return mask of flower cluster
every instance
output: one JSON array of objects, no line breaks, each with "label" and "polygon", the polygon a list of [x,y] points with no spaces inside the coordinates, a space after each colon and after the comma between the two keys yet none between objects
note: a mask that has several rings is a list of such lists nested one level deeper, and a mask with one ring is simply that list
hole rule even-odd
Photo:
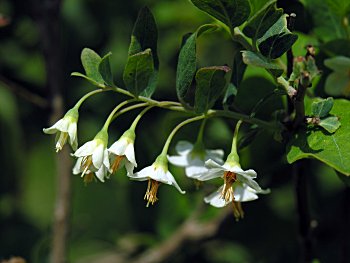
[{"label": "flower cluster", "polygon": [[108,127],[115,113],[121,106],[117,106],[115,110],[111,113],[103,127],[92,140],[87,142],[77,149],[77,131],[78,109],[74,108],[68,112],[65,116],[51,127],[43,130],[47,134],[57,133],[56,140],[56,151],[60,151],[69,138],[69,142],[75,152],[71,155],[77,159],[72,174],[80,174],[86,184],[96,179],[103,182],[124,166],[127,174],[130,179],[138,181],[149,181],[144,198],[148,206],[155,203],[158,199],[157,194],[159,186],[163,184],[174,186],[181,194],[185,193],[178,184],[168,168],[168,163],[185,168],[185,173],[188,178],[198,181],[206,181],[217,178],[223,178],[223,185],[218,190],[203,199],[206,203],[219,208],[232,203],[234,215],[237,219],[242,218],[244,214],[241,206],[241,202],[256,200],[259,194],[269,192],[262,189],[255,180],[257,173],[253,170],[243,170],[240,165],[236,147],[237,135],[240,122],[236,127],[232,149],[225,162],[223,161],[224,151],[220,149],[210,150],[205,148],[202,139],[203,127],[200,131],[196,144],[186,141],[179,141],[175,148],[178,155],[172,156],[167,155],[170,143],[176,131],[184,125],[193,121],[203,119],[203,117],[194,117],[179,124],[169,136],[160,155],[156,159],[152,165],[144,168],[138,172],[134,172],[134,168],[137,167],[134,148],[135,138],[135,127],[141,116],[150,108],[145,108],[138,116],[128,130],[115,142],[108,149]]}]

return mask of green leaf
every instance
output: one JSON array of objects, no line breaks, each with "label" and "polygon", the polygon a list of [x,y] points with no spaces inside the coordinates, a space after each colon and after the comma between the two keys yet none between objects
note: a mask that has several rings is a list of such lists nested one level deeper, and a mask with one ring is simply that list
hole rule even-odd
[{"label": "green leaf", "polygon": [[326,93],[332,96],[345,96],[349,97],[350,95],[350,76],[347,74],[342,73],[344,72],[332,72],[327,78],[325,84],[325,89]]},{"label": "green leaf", "polygon": [[136,96],[139,96],[141,92],[143,92],[148,86],[150,80],[154,71],[154,63],[151,48],[144,51],[130,56],[129,57],[127,63],[124,70],[123,77],[124,82],[127,88],[130,92]]},{"label": "green leaf", "polygon": [[318,126],[320,126],[326,130],[330,133],[334,133],[335,132],[340,128],[341,124],[339,121],[338,117],[334,116],[330,116],[330,117],[325,118],[319,121]]},{"label": "green leaf", "polygon": [[104,56],[101,60],[98,68],[99,72],[103,79],[106,84],[110,86],[114,86],[113,80],[113,76],[111,70],[109,59],[112,53],[110,52]]},{"label": "green leaf", "polygon": [[283,9],[276,9],[276,5],[274,1],[273,3],[268,6],[265,7],[265,9],[262,9],[252,17],[248,21],[246,25],[243,30],[243,33],[247,36],[255,40],[262,37],[280,18],[283,14]]},{"label": "green leaf", "polygon": [[99,87],[104,88],[104,85],[101,84],[96,82],[96,81],[91,78],[90,78],[83,74],[79,72],[73,72],[72,71],[71,76],[81,77],[87,80],[93,84],[94,85]]},{"label": "green leaf", "polygon": [[189,91],[197,68],[196,61],[196,42],[198,37],[202,34],[206,32],[210,32],[216,30],[218,27],[215,25],[208,24],[200,27],[195,33],[191,34],[188,38],[183,41],[183,45],[180,51],[179,56],[177,67],[176,78],[176,89],[178,98],[182,105],[189,108],[188,97]]},{"label": "green leaf", "polygon": [[328,97],[330,98],[320,100],[318,101],[314,101],[311,106],[312,115],[316,117],[322,118],[327,116],[331,110],[334,104],[334,101],[332,97]]},{"label": "green leaf", "polygon": [[226,73],[230,71],[230,68],[226,66],[217,66],[213,67],[207,67],[199,69],[196,74],[196,82],[195,105],[195,111],[198,113],[203,113],[213,107],[217,99],[220,97],[224,90],[226,85],[226,81],[225,77]]},{"label": "green leaf", "polygon": [[265,33],[262,37],[257,40],[257,43],[260,51],[264,56],[269,58],[274,59],[279,57],[289,50],[295,42],[297,40],[298,36],[290,32],[287,27],[287,15],[282,15]]},{"label": "green leaf", "polygon": [[248,65],[265,68],[265,69],[282,70],[282,69],[275,61],[271,61],[266,58],[263,56],[261,54],[250,51],[243,51],[242,54],[243,62]]},{"label": "green leaf", "polygon": [[232,29],[242,24],[246,21],[250,14],[250,4],[248,0],[190,0],[196,7],[205,12],[224,23]]},{"label": "green leaf", "polygon": [[287,149],[287,159],[290,164],[300,159],[307,158],[315,158],[332,167],[336,170],[350,177],[350,139],[349,141],[350,127],[350,104],[349,100],[339,99],[334,100],[334,105],[331,111],[331,114],[338,116],[341,121],[348,125],[342,125],[333,135],[320,129],[316,129],[314,128],[306,130],[301,130],[296,134],[293,137],[289,143]]},{"label": "green leaf", "polygon": [[86,73],[86,76],[90,79],[99,84],[104,84],[104,81],[98,69],[101,61],[101,57],[94,51],[93,50],[88,48],[84,48],[82,51],[81,56],[81,61]]},{"label": "green leaf", "polygon": [[277,0],[250,0],[251,10],[251,16],[249,20],[247,21],[249,21],[254,18],[252,17],[259,15],[257,14],[264,10],[271,5],[277,2]]},{"label": "green leaf", "polygon": [[149,79],[148,85],[143,89],[140,95],[148,97],[151,97],[155,90],[157,85],[159,64],[159,60],[157,52],[157,48],[158,32],[156,23],[153,15],[148,7],[143,7],[139,12],[138,17],[134,25],[132,35],[128,53],[129,57],[144,51],[147,49],[151,49],[153,58],[153,66],[152,75]]},{"label": "green leaf", "polygon": [[349,57],[341,56],[337,56],[332,58],[326,59],[324,60],[324,64],[329,68],[333,70],[338,72],[342,72],[346,74],[349,74],[350,70],[350,59]]}]

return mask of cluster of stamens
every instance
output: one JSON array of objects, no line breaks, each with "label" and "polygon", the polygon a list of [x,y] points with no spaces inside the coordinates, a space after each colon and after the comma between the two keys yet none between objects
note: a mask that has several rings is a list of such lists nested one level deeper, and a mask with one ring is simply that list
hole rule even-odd
[{"label": "cluster of stamens", "polygon": [[112,163],[111,168],[112,174],[116,172],[119,168],[123,159],[125,158],[125,155],[117,155],[115,159],[114,160],[113,165]]},{"label": "cluster of stamens", "polygon": [[233,190],[232,185],[236,180],[236,174],[230,171],[226,171],[224,174],[223,178],[224,180],[224,186],[221,192],[221,198],[225,200],[227,202],[234,200],[234,194]]},{"label": "cluster of stamens", "polygon": [[147,200],[147,206],[146,204],[147,208],[151,202],[152,206],[158,199],[157,196],[157,192],[160,184],[161,183],[157,181],[152,179],[149,179],[148,181],[148,185],[146,193],[144,197],[145,200]]},{"label": "cluster of stamens", "polygon": [[93,163],[92,162],[92,156],[91,155],[83,157],[81,164],[81,168],[83,171],[81,177],[85,178],[84,179],[84,183],[86,184],[87,183],[93,182],[92,181],[94,177],[93,173],[89,170],[89,169]]}]

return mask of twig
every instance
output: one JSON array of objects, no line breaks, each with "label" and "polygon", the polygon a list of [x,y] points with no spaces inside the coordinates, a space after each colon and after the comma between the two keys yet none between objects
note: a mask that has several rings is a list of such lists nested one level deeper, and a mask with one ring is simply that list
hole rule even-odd
[{"label": "twig", "polygon": [[198,213],[196,213],[187,219],[177,231],[175,231],[173,235],[159,245],[146,251],[133,260],[128,261],[134,263],[157,263],[164,262],[168,259],[178,251],[189,242],[200,242],[214,236],[217,232],[220,226],[227,217],[227,216],[233,212],[229,209],[224,209],[219,216],[208,222],[202,223],[198,221]]},{"label": "twig", "polygon": [[32,92],[18,84],[10,80],[3,76],[0,76],[0,84],[20,97],[37,106],[44,109],[48,108],[49,104],[47,100],[44,98]]},{"label": "twig", "polygon": [[313,258],[313,250],[312,233],[309,207],[308,198],[307,177],[307,172],[305,171],[306,167],[307,160],[302,160],[293,165],[293,169],[295,180],[296,201],[299,220],[299,234],[301,239],[302,247],[302,262],[311,262]]}]

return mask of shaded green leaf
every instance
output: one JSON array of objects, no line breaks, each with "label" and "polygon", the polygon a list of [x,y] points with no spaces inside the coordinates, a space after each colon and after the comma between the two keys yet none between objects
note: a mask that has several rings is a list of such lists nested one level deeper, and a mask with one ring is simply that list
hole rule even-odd
[{"label": "shaded green leaf", "polygon": [[344,74],[343,72],[332,72],[327,78],[325,84],[325,90],[327,94],[334,96],[339,96],[343,95],[349,97],[350,95],[350,78],[348,74]]},{"label": "shaded green leaf", "polygon": [[276,5],[274,1],[273,3],[268,6],[265,7],[265,9],[262,9],[257,13],[250,19],[249,20],[243,30],[243,33],[247,36],[255,40],[262,37],[280,18],[283,14],[283,9],[276,9]]},{"label": "shaded green leaf", "polygon": [[112,53],[110,52],[104,56],[101,60],[99,64],[98,70],[104,81],[107,85],[112,86],[114,85],[113,80],[113,76],[111,70],[109,59]]},{"label": "shaded green leaf", "polygon": [[87,76],[79,72],[73,72],[72,71],[71,76],[81,77],[87,80],[93,84],[94,85],[102,88],[105,86],[101,84],[96,82],[96,81],[91,78],[90,78]]},{"label": "shaded green leaf", "polygon": [[[333,135],[320,129],[315,129],[301,130],[296,134],[293,137],[289,143],[287,149],[287,159],[290,164],[300,159],[307,158],[315,158],[334,168],[336,170],[348,176],[350,175],[350,142],[349,138],[350,130],[350,125],[342,125]],[[338,116],[342,123],[350,124],[350,104],[349,100],[339,99],[334,100],[334,105],[331,111],[331,114]]]},{"label": "shaded green leaf", "polygon": [[242,24],[246,21],[250,14],[250,4],[248,0],[190,0],[196,7],[205,12],[224,23],[232,29]]},{"label": "shaded green leaf", "polygon": [[156,22],[153,15],[148,7],[143,7],[139,12],[139,13],[132,32],[131,41],[128,54],[130,56],[137,54],[146,50],[147,49],[151,49],[153,58],[153,66],[152,75],[149,79],[148,85],[143,89],[140,95],[148,97],[151,97],[155,90],[157,85],[159,64],[159,60],[157,52],[157,48],[158,32]]},{"label": "shaded green leaf", "polygon": [[87,77],[95,82],[100,84],[104,84],[104,80],[99,72],[98,68],[101,61],[101,57],[94,51],[93,50],[88,48],[84,48],[82,51],[81,56],[81,61],[85,71]]},{"label": "shaded green leaf", "polygon": [[311,106],[312,115],[316,117],[322,118],[327,116],[331,110],[334,104],[334,101],[332,97],[328,97],[330,98],[320,100],[318,101],[314,101]]},{"label": "shaded green leaf", "polygon": [[337,56],[332,58],[326,59],[324,60],[324,64],[329,68],[333,70],[338,72],[342,72],[346,74],[349,74],[350,70],[350,59],[349,57],[341,56]]},{"label": "shaded green leaf", "polygon": [[326,130],[330,133],[332,133],[336,132],[341,125],[341,123],[339,121],[338,117],[334,116],[330,116],[320,120],[321,121],[317,124]]},{"label": "shaded green leaf", "polygon": [[251,10],[251,16],[249,20],[248,21],[252,20],[253,18],[253,17],[257,16],[260,12],[264,10],[271,5],[277,2],[277,0],[250,0]]},{"label": "shaded green leaf", "polygon": [[213,67],[207,67],[199,69],[196,74],[196,82],[195,105],[195,111],[198,113],[203,113],[213,107],[217,99],[220,97],[224,90],[226,85],[226,81],[225,77],[226,73],[230,71],[230,68],[226,66],[217,66]]},{"label": "shaded green leaf", "polygon": [[243,61],[245,64],[254,66],[261,67],[267,69],[282,70],[280,66],[274,61],[271,61],[266,58],[263,56],[261,54],[250,51],[243,51],[242,54]]},{"label": "shaded green leaf", "polygon": [[143,92],[148,86],[150,80],[154,71],[153,60],[151,49],[148,49],[144,51],[130,56],[129,57],[123,73],[123,78],[125,85],[130,92],[136,96],[139,96],[141,92]]},{"label": "shaded green leaf", "polygon": [[180,51],[179,56],[177,67],[176,78],[176,87],[177,95],[179,100],[185,107],[189,107],[188,102],[187,96],[197,68],[196,61],[197,63],[196,54],[196,42],[198,37],[202,34],[206,32],[210,32],[215,30],[219,27],[209,24],[201,26],[198,30],[183,41],[183,45]]}]

